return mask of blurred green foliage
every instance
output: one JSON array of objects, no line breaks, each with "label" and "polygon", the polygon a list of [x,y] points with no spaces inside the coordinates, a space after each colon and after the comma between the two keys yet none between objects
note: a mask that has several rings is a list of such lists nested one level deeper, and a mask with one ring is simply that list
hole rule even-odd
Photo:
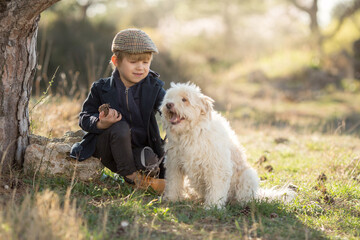
[{"label": "blurred green foliage", "polygon": [[[322,42],[323,55],[318,55],[318,49],[313,48],[307,16],[289,1],[274,0],[264,1],[248,1],[228,0],[224,1],[186,0],[117,0],[62,0],[43,13],[40,22],[38,47],[39,65],[33,89],[34,95],[38,95],[48,86],[49,78],[59,65],[59,72],[51,89],[53,93],[84,99],[92,82],[100,78],[109,76],[112,70],[109,64],[111,54],[110,47],[113,36],[120,30],[131,27],[141,28],[149,34],[160,50],[160,54],[155,56],[151,68],[160,74],[167,88],[170,82],[194,82],[207,91],[224,84],[246,80],[254,72],[261,72],[267,80],[290,76],[308,68],[331,73],[341,78],[352,78],[349,68],[352,64],[352,43],[358,38],[360,30],[360,17],[352,7],[358,0],[349,1],[335,6],[334,10],[341,7],[343,13],[350,10],[355,13],[344,20],[339,33],[332,38]],[[321,27],[322,35],[334,31],[342,15],[334,12],[332,22]],[[305,6],[306,2],[298,1]]]}]

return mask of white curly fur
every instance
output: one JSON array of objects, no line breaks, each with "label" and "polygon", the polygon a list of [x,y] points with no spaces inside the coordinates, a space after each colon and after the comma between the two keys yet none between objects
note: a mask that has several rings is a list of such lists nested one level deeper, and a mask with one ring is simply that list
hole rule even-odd
[{"label": "white curly fur", "polygon": [[247,162],[244,148],[240,144],[234,132],[226,119],[213,109],[213,99],[201,93],[200,88],[193,84],[173,83],[167,92],[161,105],[162,119],[168,140],[165,146],[166,156],[165,164],[166,170],[166,185],[164,198],[173,201],[181,200],[184,195],[184,183],[186,178],[193,189],[200,198],[204,200],[207,207],[222,207],[229,201],[237,201],[241,203],[245,203],[255,198],[278,198],[288,191],[272,190],[259,190],[259,177],[256,172]]}]

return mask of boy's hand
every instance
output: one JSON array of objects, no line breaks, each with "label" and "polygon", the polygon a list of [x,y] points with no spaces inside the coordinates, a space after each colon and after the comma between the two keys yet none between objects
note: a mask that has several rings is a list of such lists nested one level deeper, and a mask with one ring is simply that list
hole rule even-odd
[{"label": "boy's hand", "polygon": [[121,120],[122,119],[122,115],[114,109],[111,109],[110,107],[108,114],[106,115],[104,111],[101,111],[99,115],[99,120],[97,123],[97,128],[100,129],[104,129],[108,128],[113,124]]}]

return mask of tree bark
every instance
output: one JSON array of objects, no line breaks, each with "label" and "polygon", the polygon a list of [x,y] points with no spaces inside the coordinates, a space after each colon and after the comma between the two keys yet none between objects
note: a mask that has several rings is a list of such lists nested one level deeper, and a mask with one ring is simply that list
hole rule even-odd
[{"label": "tree bark", "polygon": [[2,0],[0,3],[0,100],[0,167],[8,171],[14,164],[21,166],[23,162],[24,151],[28,144],[29,124],[29,120],[28,105],[31,92],[32,82],[34,77],[36,66],[36,47],[38,24],[40,17],[40,13],[60,0]]},{"label": "tree bark", "polygon": [[322,50],[323,42],[323,37],[320,28],[318,20],[318,0],[312,0],[312,2],[311,6],[307,7],[302,5],[298,3],[298,0],[290,0],[293,4],[296,7],[300,10],[306,12],[308,15],[310,19],[309,27],[311,32],[311,44],[314,49],[316,49],[317,53],[318,54],[321,59],[323,55],[323,48]]}]

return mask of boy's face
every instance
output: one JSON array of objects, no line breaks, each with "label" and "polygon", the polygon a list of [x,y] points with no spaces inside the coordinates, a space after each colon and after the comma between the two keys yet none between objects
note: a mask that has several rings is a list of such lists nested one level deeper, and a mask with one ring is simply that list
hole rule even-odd
[{"label": "boy's face", "polygon": [[125,56],[122,60],[116,59],[115,64],[119,72],[122,81],[126,87],[130,87],[139,82],[143,79],[148,75],[150,69],[151,59],[151,54],[149,54],[149,57],[136,58],[136,56],[132,57],[129,57]]}]

